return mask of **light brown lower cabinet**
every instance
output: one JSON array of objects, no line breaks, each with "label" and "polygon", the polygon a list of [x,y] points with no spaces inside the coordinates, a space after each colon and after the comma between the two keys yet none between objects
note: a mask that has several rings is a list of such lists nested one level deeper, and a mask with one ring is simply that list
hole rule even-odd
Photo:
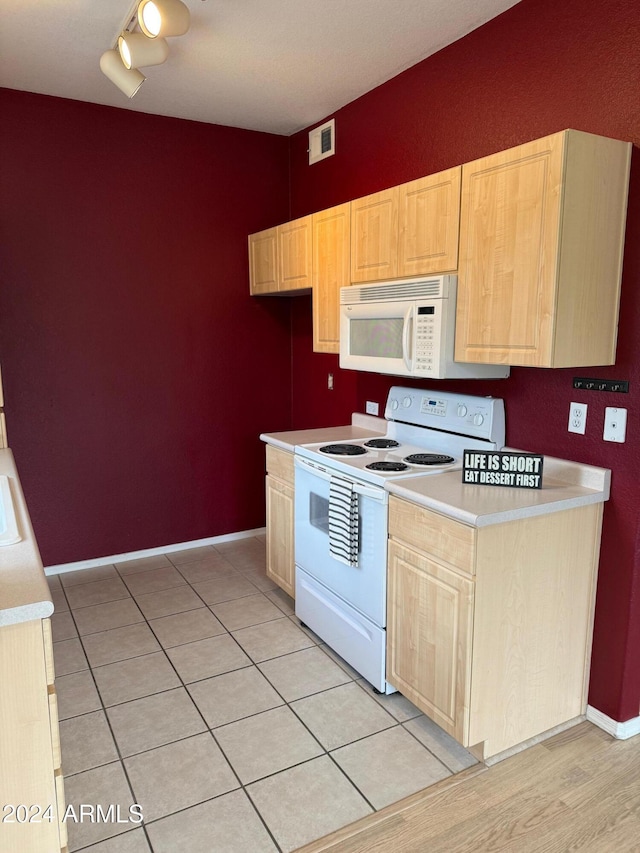
[{"label": "light brown lower cabinet", "polygon": [[475,528],[391,495],[389,528],[387,680],[460,743],[486,759],[586,713],[595,588],[601,531],[602,504],[594,504],[555,513]]},{"label": "light brown lower cabinet", "polygon": [[473,621],[474,582],[429,559],[421,553],[392,542],[389,548],[389,596],[394,605],[389,614],[389,634],[393,641],[389,643],[389,681],[447,732],[462,743],[468,726],[471,662],[470,658]]},{"label": "light brown lower cabinet", "polygon": [[292,597],[295,597],[294,530],[294,470],[292,453],[267,445],[266,450],[267,469],[266,484],[266,570],[267,576]]},{"label": "light brown lower cabinet", "polygon": [[0,627],[0,809],[0,850],[4,853],[53,853],[67,850],[66,825],[60,821],[65,809],[56,695],[54,685],[53,651],[50,619],[37,620]]}]

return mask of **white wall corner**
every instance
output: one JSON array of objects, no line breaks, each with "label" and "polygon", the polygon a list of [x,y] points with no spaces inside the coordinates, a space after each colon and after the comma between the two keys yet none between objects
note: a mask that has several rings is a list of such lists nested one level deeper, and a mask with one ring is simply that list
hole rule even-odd
[{"label": "white wall corner", "polygon": [[614,720],[592,706],[587,706],[586,718],[595,725],[607,732],[617,739],[624,740],[640,734],[640,715],[625,722],[619,722]]}]

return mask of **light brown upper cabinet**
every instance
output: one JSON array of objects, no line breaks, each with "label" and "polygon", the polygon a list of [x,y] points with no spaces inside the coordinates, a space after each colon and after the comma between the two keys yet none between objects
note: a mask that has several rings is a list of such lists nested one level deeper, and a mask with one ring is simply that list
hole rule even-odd
[{"label": "light brown upper cabinet", "polygon": [[311,216],[306,216],[273,228],[249,235],[250,294],[255,295],[294,292],[310,289],[312,284],[311,267],[312,260],[311,251],[312,245]]},{"label": "light brown upper cabinet", "polygon": [[456,271],[458,263],[458,250],[461,180],[460,166],[398,186],[399,188],[398,276],[405,277]]},{"label": "light brown upper cabinet", "polygon": [[314,352],[339,353],[340,288],[350,284],[350,202],[340,205],[312,215],[312,223],[313,287],[312,291],[313,319],[313,348]]},{"label": "light brown upper cabinet", "polygon": [[458,361],[545,367],[573,367],[615,363],[619,299],[631,149],[631,144],[573,130],[567,130],[463,165],[460,235],[460,253],[455,356]]},{"label": "light brown upper cabinet", "polygon": [[358,199],[351,202],[351,282],[356,283],[397,278],[398,216],[398,186],[393,188]]},{"label": "light brown upper cabinet", "polygon": [[271,293],[277,293],[278,287],[277,240],[277,228],[273,227],[249,236],[250,294],[257,295]]},{"label": "light brown upper cabinet", "polygon": [[277,228],[278,246],[278,267],[279,271],[278,292],[294,291],[312,288],[312,217],[309,215],[284,224]]},{"label": "light brown upper cabinet", "polygon": [[351,241],[351,281],[356,283],[456,271],[457,266],[460,200],[461,167],[451,169],[397,186],[356,200],[352,202]]}]

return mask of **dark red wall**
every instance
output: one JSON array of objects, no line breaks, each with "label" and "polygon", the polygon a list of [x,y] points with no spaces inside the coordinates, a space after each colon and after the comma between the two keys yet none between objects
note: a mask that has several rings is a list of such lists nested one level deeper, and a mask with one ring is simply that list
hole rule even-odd
[{"label": "dark red wall", "polygon": [[288,140],[282,137],[165,118],[0,89],[0,350],[9,441],[14,452],[45,565],[103,556],[250,529],[264,525],[264,449],[258,437],[262,430],[287,429],[290,423],[290,303],[249,297],[246,235],[288,217]]},{"label": "dark red wall", "polygon": [[[635,0],[523,0],[516,6],[454,44],[336,112],[336,155],[311,167],[307,166],[307,130],[291,139],[292,217],[297,217],[569,127],[639,143],[640,139],[640,4]],[[617,364],[611,367],[587,371],[587,375],[628,379],[632,390],[628,395],[579,392],[572,389],[572,376],[585,374],[582,370],[514,369],[508,381],[443,383],[439,387],[506,398],[508,444],[612,469],[612,495],[606,507],[601,555],[592,668],[590,703],[617,721],[638,716],[640,704],[640,488],[639,420],[640,378],[640,168],[638,149],[634,149],[627,230]],[[393,378],[338,370],[337,357],[312,355],[308,313],[298,310],[293,313],[294,380],[293,389],[293,425],[307,425],[311,394],[308,379],[319,389],[329,370],[335,371],[336,387],[346,389],[345,393],[324,393],[325,410],[312,416],[330,424],[344,421],[353,409],[363,412],[366,399],[383,403]],[[628,407],[628,441],[622,446],[601,440],[605,405]],[[566,432],[570,401],[589,404],[586,436]]]},{"label": "dark red wall", "polygon": [[[445,168],[569,126],[639,143],[640,8],[635,0],[522,0],[515,8],[336,113],[337,155],[308,168],[306,131],[290,140],[291,208],[289,212],[287,139],[4,90],[0,90],[0,351],[10,443],[15,453],[45,564],[96,557],[247,529],[264,524],[262,431],[343,423],[368,400],[383,401],[394,379],[339,370],[336,356],[311,354],[310,299],[251,299],[248,295],[246,235],[264,227]],[[637,716],[640,704],[640,573],[638,411],[640,348],[640,165],[636,149],[633,161],[617,365],[596,371],[599,376],[630,379],[630,395],[579,394],[570,388],[574,371],[517,369],[503,382],[443,383],[441,387],[505,396],[509,444],[612,468],[612,498],[606,505],[589,702],[618,721]],[[629,408],[628,441],[624,446],[601,441],[605,404]],[[570,400],[589,403],[586,436],[568,435],[566,429]],[[335,391],[326,390],[328,371],[334,373]]]}]

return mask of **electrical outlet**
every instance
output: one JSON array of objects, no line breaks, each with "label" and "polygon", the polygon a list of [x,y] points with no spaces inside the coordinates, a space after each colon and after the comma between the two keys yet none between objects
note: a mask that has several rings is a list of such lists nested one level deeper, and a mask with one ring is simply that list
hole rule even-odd
[{"label": "electrical outlet", "polygon": [[370,415],[379,416],[379,405],[377,402],[367,401],[366,404],[366,413]]},{"label": "electrical outlet", "polygon": [[334,378],[333,373],[328,373],[327,382],[327,389],[329,390],[333,390],[334,388]]},{"label": "electrical outlet", "polygon": [[620,443],[624,443],[626,438],[627,408],[605,407],[605,416],[603,436],[603,440]]},{"label": "electrical outlet", "polygon": [[581,434],[585,434],[587,413],[587,404],[572,402],[571,401],[568,425],[568,431],[571,432]]}]

